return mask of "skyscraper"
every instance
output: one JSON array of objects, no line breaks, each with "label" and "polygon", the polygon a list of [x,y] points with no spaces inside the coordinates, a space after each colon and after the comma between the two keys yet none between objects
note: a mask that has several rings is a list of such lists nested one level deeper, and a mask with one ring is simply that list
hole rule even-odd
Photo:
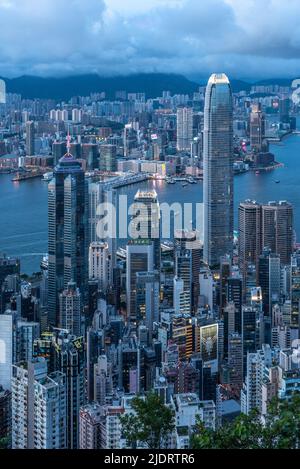
[{"label": "skyscraper", "polygon": [[132,220],[130,225],[130,229],[133,239],[148,240],[153,244],[153,256],[154,270],[160,271],[161,254],[160,235],[160,209],[156,191],[147,191],[149,192],[138,191],[135,197],[132,209]]},{"label": "skyscraper", "polygon": [[148,240],[136,240],[128,243],[127,248],[126,264],[127,268],[126,277],[126,286],[127,308],[127,317],[132,321],[136,321],[137,303],[136,305],[137,295],[137,273],[142,272],[151,272],[154,270],[153,265],[153,244]]},{"label": "skyscraper", "polygon": [[100,150],[100,169],[105,172],[116,172],[117,170],[117,149],[116,145],[101,145]]},{"label": "skyscraper", "polygon": [[210,77],[206,91],[205,102],[204,129],[204,259],[207,264],[213,267],[219,265],[221,257],[227,254],[232,255],[233,245],[233,221],[234,217],[233,204],[233,103],[231,86],[226,74],[215,74]]},{"label": "skyscraper", "polygon": [[59,326],[63,329],[68,330],[70,334],[77,336],[81,336],[81,310],[82,306],[81,301],[81,295],[79,290],[74,282],[69,282],[66,289],[59,295],[60,311],[60,315]]},{"label": "skyscraper", "polygon": [[261,205],[251,200],[241,203],[239,207],[239,266],[243,274],[244,280],[246,274],[248,265],[253,265],[257,266],[258,260],[261,253]]},{"label": "skyscraper", "polygon": [[261,109],[260,105],[256,104],[252,106],[252,111],[250,115],[250,141],[251,147],[254,151],[258,152],[262,152],[263,142],[265,135],[265,116]]},{"label": "skyscraper", "polygon": [[267,248],[271,250],[271,252],[280,256],[281,263],[285,265],[289,265],[293,251],[294,237],[293,206],[289,203],[285,201],[278,202],[271,202],[267,205],[262,205],[262,248]]},{"label": "skyscraper", "polygon": [[177,111],[177,151],[190,151],[191,147],[191,143],[193,138],[193,112],[192,108],[180,107]]},{"label": "skyscraper", "polygon": [[35,152],[35,125],[33,121],[28,121],[26,124],[26,152],[27,156],[34,156]]},{"label": "skyscraper", "polygon": [[49,282],[48,305],[48,318],[51,325],[57,326],[59,309],[58,296],[67,286],[70,281],[75,281],[82,294],[86,293],[87,271],[87,225],[86,221],[87,215],[86,205],[87,205],[86,187],[84,173],[79,162],[73,158],[69,152],[62,158],[54,171],[54,176],[48,187],[48,215],[49,237],[48,247],[49,257]]}]

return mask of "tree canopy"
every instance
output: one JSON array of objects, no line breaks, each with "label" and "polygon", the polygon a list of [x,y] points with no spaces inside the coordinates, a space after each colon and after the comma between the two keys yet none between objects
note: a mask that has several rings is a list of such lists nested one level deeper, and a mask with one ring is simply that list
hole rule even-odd
[{"label": "tree canopy", "polygon": [[196,434],[192,437],[192,441],[191,445],[193,449],[300,449],[300,395],[296,394],[290,401],[284,400],[275,400],[271,402],[268,411],[268,416],[262,421],[258,412],[254,411],[248,416],[243,414],[236,419],[231,423],[226,424],[215,432],[205,428],[202,422],[198,422],[198,426]]},{"label": "tree canopy", "polygon": [[156,393],[150,392],[144,399],[140,397],[135,397],[131,402],[133,412],[121,417],[121,421],[123,433],[128,445],[133,448],[137,447],[138,443],[143,443],[148,449],[160,449],[164,446],[168,438],[172,433],[175,427],[174,418],[174,413],[169,407],[165,405],[161,398]]}]

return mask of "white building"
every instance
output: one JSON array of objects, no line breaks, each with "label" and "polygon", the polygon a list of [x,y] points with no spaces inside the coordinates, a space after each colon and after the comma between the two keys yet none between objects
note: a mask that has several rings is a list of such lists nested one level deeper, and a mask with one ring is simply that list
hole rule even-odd
[{"label": "white building", "polygon": [[66,389],[65,374],[57,372],[47,377],[47,365],[45,359],[17,366],[13,365],[12,388],[12,449],[66,449],[66,428],[67,424],[66,399]]},{"label": "white building", "polygon": [[109,248],[107,243],[99,242],[92,242],[89,248],[89,280],[96,280],[99,282],[99,286],[102,291],[106,291],[108,287],[109,283],[110,266],[109,265]]}]

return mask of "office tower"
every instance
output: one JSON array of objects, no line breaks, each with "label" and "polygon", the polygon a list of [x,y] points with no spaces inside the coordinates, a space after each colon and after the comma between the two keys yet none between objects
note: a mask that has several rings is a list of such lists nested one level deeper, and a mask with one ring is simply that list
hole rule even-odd
[{"label": "office tower", "polygon": [[228,78],[223,74],[216,74],[211,76],[206,90],[204,124],[204,261],[211,267],[220,265],[220,258],[226,254],[232,256],[233,246],[233,220],[234,216],[233,205],[233,104],[231,88]]},{"label": "office tower", "polygon": [[10,275],[20,275],[20,260],[15,258],[8,257],[5,255],[1,255],[0,253],[0,290],[1,292],[2,285],[6,277]]},{"label": "office tower", "polygon": [[262,212],[261,205],[253,201],[248,200],[245,202],[240,204],[239,209],[239,266],[243,275],[244,282],[246,280],[248,267],[252,265],[257,267],[258,259],[261,253],[261,236]]},{"label": "office tower", "polygon": [[290,100],[289,98],[285,98],[281,100],[280,100],[279,104],[280,122],[284,124],[289,124],[290,122]]},{"label": "office tower", "polygon": [[92,171],[98,168],[99,166],[99,148],[97,144],[88,143],[86,144],[82,144],[81,149],[81,156],[86,162],[86,168],[88,171]]},{"label": "office tower", "polygon": [[99,288],[102,292],[106,292],[109,285],[110,277],[110,264],[109,257],[108,244],[100,242],[95,242],[90,244],[89,251],[89,280],[97,281],[99,284]]},{"label": "office tower", "polygon": [[80,163],[74,159],[69,152],[60,160],[54,171],[54,176],[48,187],[48,215],[49,237],[48,245],[49,261],[48,300],[48,321],[53,326],[57,326],[58,322],[59,306],[58,299],[60,294],[67,286],[70,281],[74,281],[85,299],[88,272],[87,259],[87,199],[85,179]]},{"label": "office tower", "polygon": [[183,281],[183,292],[187,295],[189,306],[189,313],[191,313],[192,305],[192,278],[193,274],[192,269],[192,252],[189,250],[178,250],[175,254],[175,277]]},{"label": "office tower", "polygon": [[294,238],[293,207],[290,203],[284,201],[279,203],[271,202],[267,205],[262,205],[262,248],[266,248],[270,249],[272,253],[279,255],[282,264],[286,265],[290,264],[291,256],[293,252]]},{"label": "office tower", "polygon": [[224,333],[224,337],[223,352],[224,358],[228,358],[228,346],[229,336],[234,333],[236,332],[236,308],[234,303],[230,301],[223,310]]},{"label": "office tower", "polygon": [[265,136],[265,127],[266,125],[265,120],[265,116],[261,109],[261,104],[256,104],[252,106],[252,111],[250,115],[250,140],[251,148],[258,153],[262,151],[263,147],[263,143]]},{"label": "office tower", "polygon": [[220,308],[220,317],[222,317],[223,310],[227,303],[227,291],[228,279],[231,277],[232,263],[230,256],[225,256],[221,258],[220,265],[220,271],[219,292],[219,300],[218,304]]},{"label": "office tower", "polygon": [[253,306],[243,306],[242,311],[242,330],[243,352],[243,357],[244,375],[246,374],[247,368],[247,357],[248,353],[255,353],[257,349],[257,345],[259,345],[258,338],[257,322],[259,316],[259,312],[257,308]]},{"label": "office tower", "polygon": [[197,310],[198,306],[200,291],[199,276],[202,257],[203,251],[203,247],[200,240],[198,239],[196,231],[176,231],[174,238],[174,244],[175,266],[176,264],[176,253],[179,251],[191,251],[192,265],[192,306],[194,310]]},{"label": "office tower", "polygon": [[101,355],[104,345],[104,335],[102,329],[98,330],[94,324],[92,327],[88,328],[86,336],[86,358],[87,368],[86,373],[87,385],[86,383],[87,391],[87,396],[88,402],[92,402],[95,400],[94,391],[94,368],[98,361],[98,357]]},{"label": "office tower", "polygon": [[176,277],[175,277],[173,281],[173,307],[176,314],[190,314],[191,312],[191,301],[190,292],[185,290],[184,285],[184,280],[180,278]]},{"label": "office tower", "polygon": [[41,331],[40,323],[21,321],[17,321],[15,329],[15,363],[23,362],[27,362],[33,360],[33,355],[34,343],[40,336],[40,329]]},{"label": "office tower", "polygon": [[235,328],[234,332],[241,334],[242,330],[242,323],[241,316],[243,299],[242,298],[242,278],[238,275],[232,276],[228,279],[227,284],[227,299],[228,303],[233,303],[235,306]]},{"label": "office tower", "polygon": [[4,389],[0,384],[0,441],[4,439],[8,439],[8,447],[12,446],[11,445],[11,437],[12,419],[11,406],[12,408],[11,396],[11,392]]},{"label": "office tower", "polygon": [[97,403],[93,403],[80,409],[79,423],[80,431],[79,445],[79,449],[84,450],[96,450],[101,448],[101,423],[103,416],[103,410],[101,406]]},{"label": "office tower", "polygon": [[65,332],[61,332],[54,338],[52,343],[53,367],[55,371],[59,371],[66,376],[66,389],[67,411],[67,427],[66,431],[67,437],[67,449],[78,449],[79,443],[79,413],[80,409],[85,403],[85,395],[84,391],[85,383],[85,375],[84,371],[85,363],[85,355],[83,338],[70,335]]},{"label": "office tower", "polygon": [[230,370],[230,383],[238,392],[238,397],[243,385],[243,343],[241,334],[234,333],[229,336],[228,345],[228,363]]},{"label": "office tower", "polygon": [[109,363],[106,355],[99,355],[97,362],[94,366],[94,401],[98,402],[102,406],[106,405],[112,399],[113,391],[113,387],[112,374],[111,363]]},{"label": "office tower", "polygon": [[296,252],[292,257],[291,262],[291,325],[296,328],[299,328],[300,324],[300,252]]},{"label": "office tower", "polygon": [[68,331],[71,335],[80,336],[81,334],[81,327],[82,317],[81,313],[82,307],[81,293],[77,287],[75,282],[69,282],[66,289],[59,295],[59,326],[60,328]]},{"label": "office tower", "polygon": [[14,362],[15,358],[15,337],[16,317],[16,313],[10,311],[5,314],[0,314],[0,385],[6,390],[11,390],[11,380],[12,366]]},{"label": "office tower", "polygon": [[72,122],[77,123],[81,123],[82,117],[82,110],[80,109],[73,109],[72,112]]},{"label": "office tower", "polygon": [[66,154],[67,148],[66,142],[59,142],[55,141],[52,145],[52,151],[54,162],[54,166],[56,166],[58,164],[60,159]]},{"label": "office tower", "polygon": [[153,244],[148,240],[138,240],[134,241],[129,241],[126,251],[126,286],[127,308],[127,318],[132,321],[136,321],[137,305],[136,301],[137,297],[137,273],[142,272],[151,272],[154,270],[153,259],[154,259],[153,252]]},{"label": "office tower", "polygon": [[180,360],[186,360],[190,359],[193,354],[195,350],[194,343],[194,330],[190,314],[178,314],[173,317],[171,323],[171,336],[170,338],[173,344],[178,345],[179,357]]},{"label": "office tower", "polygon": [[97,182],[99,183],[88,183],[88,223],[89,229],[88,238],[89,244],[95,242],[100,241],[97,235],[97,226],[100,218],[97,212],[98,208],[100,204],[104,203],[104,184]]},{"label": "office tower", "polygon": [[185,107],[179,107],[177,110],[177,151],[190,151],[191,147],[191,143],[193,138],[193,109]]},{"label": "office tower", "polygon": [[159,312],[160,290],[160,274],[156,271],[151,272],[137,272],[136,275],[137,276],[136,281],[136,305],[137,309],[136,316],[138,322],[144,322],[149,330],[150,337],[152,340],[153,328],[153,324],[159,320]]},{"label": "office tower", "polygon": [[35,125],[33,121],[28,121],[26,124],[26,155],[29,156],[34,156],[35,154]]},{"label": "office tower", "polygon": [[160,271],[161,256],[160,235],[160,209],[156,191],[147,191],[149,192],[138,191],[135,197],[132,209],[132,217],[129,230],[130,230],[130,236],[134,239],[149,240],[153,243],[154,265],[154,270]]},{"label": "office tower", "polygon": [[13,422],[12,431],[12,449],[66,449],[66,427],[67,421],[66,416],[66,379],[64,375],[58,372],[47,375],[47,365],[45,360],[41,359],[33,362],[23,363],[13,366],[12,379],[12,418]]},{"label": "office tower", "polygon": [[101,145],[100,148],[100,167],[101,171],[106,172],[113,172],[111,173],[117,172],[117,149],[116,145]]},{"label": "office tower", "polygon": [[0,104],[6,104],[6,85],[5,81],[1,79],[0,82]]}]

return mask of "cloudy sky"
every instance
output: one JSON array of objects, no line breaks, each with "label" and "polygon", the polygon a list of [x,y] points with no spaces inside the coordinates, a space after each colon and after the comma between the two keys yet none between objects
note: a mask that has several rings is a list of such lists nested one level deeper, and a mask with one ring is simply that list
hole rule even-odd
[{"label": "cloudy sky", "polygon": [[12,77],[27,74],[53,76],[95,72],[104,75],[109,75],[156,71],[181,73],[187,76],[204,77],[212,72],[223,71],[236,78],[291,77],[300,76],[300,0],[78,0],[0,0],[0,76]]}]

